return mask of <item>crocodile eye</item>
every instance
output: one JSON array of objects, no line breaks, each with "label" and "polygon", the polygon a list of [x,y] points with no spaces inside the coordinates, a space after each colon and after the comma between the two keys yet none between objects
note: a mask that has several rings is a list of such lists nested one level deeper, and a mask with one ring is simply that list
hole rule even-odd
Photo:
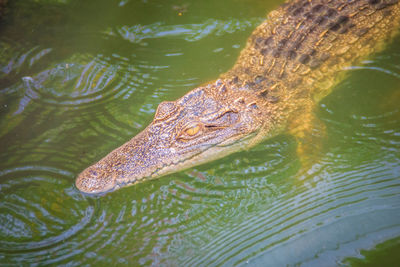
[{"label": "crocodile eye", "polygon": [[172,101],[165,101],[160,103],[156,111],[155,118],[153,119],[157,120],[161,120],[166,119],[172,115],[176,110],[177,109],[175,103]]},{"label": "crocodile eye", "polygon": [[200,128],[200,126],[199,125],[195,125],[194,127],[189,128],[185,130],[185,133],[190,136],[194,136],[195,135],[199,132]]}]

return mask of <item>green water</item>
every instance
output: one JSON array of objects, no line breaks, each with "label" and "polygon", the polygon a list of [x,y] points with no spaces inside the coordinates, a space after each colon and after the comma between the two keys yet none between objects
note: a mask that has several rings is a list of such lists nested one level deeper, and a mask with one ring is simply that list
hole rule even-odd
[{"label": "green water", "polygon": [[106,0],[98,1],[62,0],[10,1],[7,15],[0,23],[0,265],[101,265],[230,266],[234,265],[269,266],[301,265],[308,266],[361,266],[366,260],[376,266],[397,266],[400,229],[400,37],[386,50],[361,66],[349,68],[350,75],[333,93],[321,102],[316,112],[327,127],[327,135],[317,161],[302,180],[296,174],[300,167],[294,138],[284,134],[263,143],[253,149],[186,171],[123,189],[101,197],[85,197],[73,186],[76,175],[85,168],[134,136],[150,122],[158,103],[165,100],[174,100],[198,85],[216,78],[231,67],[250,33],[262,20],[265,13],[277,7],[280,1],[242,0],[198,1]]}]

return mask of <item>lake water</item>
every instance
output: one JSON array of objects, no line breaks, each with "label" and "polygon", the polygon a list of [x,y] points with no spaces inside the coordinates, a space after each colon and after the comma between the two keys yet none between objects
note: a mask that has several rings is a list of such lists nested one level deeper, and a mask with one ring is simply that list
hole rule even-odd
[{"label": "lake water", "polygon": [[157,105],[163,100],[174,100],[199,85],[216,78],[232,66],[250,33],[263,19],[266,13],[277,7],[282,1],[241,0],[197,1],[170,0],[90,0],[43,0],[33,1],[10,0],[6,16],[0,23],[0,265],[100,265],[231,266],[235,265],[264,266],[302,265],[307,266],[362,266],[367,263],[379,266],[383,257],[386,261],[385,266],[394,266],[399,263],[400,230],[400,38],[396,39],[387,49],[362,65],[348,69],[349,77],[318,105],[317,115],[327,126],[323,146],[314,165],[301,179],[297,176],[300,166],[294,138],[286,133],[264,142],[254,148],[202,166],[119,190],[101,197],[84,196],[75,188],[74,181],[78,173],[141,131],[152,119]]}]

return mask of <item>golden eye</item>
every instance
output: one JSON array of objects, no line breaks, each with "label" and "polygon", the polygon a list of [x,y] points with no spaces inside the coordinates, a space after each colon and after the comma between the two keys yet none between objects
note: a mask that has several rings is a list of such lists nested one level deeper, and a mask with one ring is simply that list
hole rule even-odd
[{"label": "golden eye", "polygon": [[195,126],[187,129],[186,129],[185,133],[190,136],[192,136],[196,135],[199,131],[200,130],[200,126],[198,125]]}]

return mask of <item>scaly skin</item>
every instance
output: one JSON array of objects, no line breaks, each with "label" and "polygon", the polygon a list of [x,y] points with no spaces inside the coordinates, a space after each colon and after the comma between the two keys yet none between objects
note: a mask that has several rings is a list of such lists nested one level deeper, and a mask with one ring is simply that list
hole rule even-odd
[{"label": "scaly skin", "polygon": [[397,0],[297,0],[285,4],[269,14],[268,19],[253,31],[235,66],[216,81],[194,89],[176,101],[160,103],[153,122],[139,134],[81,173],[76,180],[77,189],[87,193],[100,193],[110,191],[145,180],[158,177],[220,158],[237,151],[250,148],[261,141],[277,134],[286,129],[296,136],[299,142],[298,151],[301,157],[307,154],[307,139],[313,126],[319,121],[311,113],[318,101],[329,93],[335,85],[344,78],[343,69],[359,62],[374,52],[382,50],[385,44],[398,30],[400,19],[400,6]]}]

